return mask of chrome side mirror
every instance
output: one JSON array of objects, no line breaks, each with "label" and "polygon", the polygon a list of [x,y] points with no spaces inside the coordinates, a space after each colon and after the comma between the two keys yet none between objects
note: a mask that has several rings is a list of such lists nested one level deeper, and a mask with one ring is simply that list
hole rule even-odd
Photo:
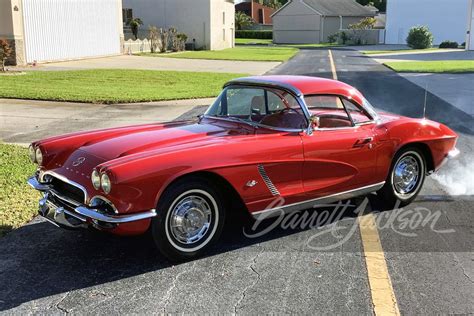
[{"label": "chrome side mirror", "polygon": [[308,135],[312,135],[314,130],[318,128],[319,127],[320,121],[319,117],[315,115],[311,115],[308,126],[307,133]]},{"label": "chrome side mirror", "polygon": [[315,115],[311,115],[310,119],[310,123],[313,128],[314,129],[318,128],[320,124],[320,119],[319,117]]}]

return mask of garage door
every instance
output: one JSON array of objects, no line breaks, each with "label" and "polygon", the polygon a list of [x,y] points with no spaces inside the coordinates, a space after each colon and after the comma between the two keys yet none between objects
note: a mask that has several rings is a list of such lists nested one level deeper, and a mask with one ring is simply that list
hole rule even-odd
[{"label": "garage door", "polygon": [[99,56],[111,55],[120,53],[120,28],[122,28],[120,16],[120,1],[114,0],[23,0],[24,33],[25,39],[25,52],[27,62],[63,60]]}]

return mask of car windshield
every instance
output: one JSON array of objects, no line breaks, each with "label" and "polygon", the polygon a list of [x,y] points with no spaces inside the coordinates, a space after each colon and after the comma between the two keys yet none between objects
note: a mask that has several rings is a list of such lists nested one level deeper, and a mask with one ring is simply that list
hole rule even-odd
[{"label": "car windshield", "polygon": [[378,115],[375,109],[372,105],[367,99],[363,98],[362,100],[362,104],[364,108],[376,122],[378,119]]},{"label": "car windshield", "polygon": [[225,89],[204,115],[207,116],[242,121],[252,125],[258,125],[281,129],[296,129],[300,130],[307,127],[307,120],[297,100],[289,93],[275,89],[255,87],[231,86]]}]

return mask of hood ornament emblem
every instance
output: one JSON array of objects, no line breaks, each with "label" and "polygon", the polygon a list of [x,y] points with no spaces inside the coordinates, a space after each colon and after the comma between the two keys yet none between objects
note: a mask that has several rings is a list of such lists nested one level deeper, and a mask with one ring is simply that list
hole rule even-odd
[{"label": "hood ornament emblem", "polygon": [[82,164],[82,163],[87,159],[83,157],[79,157],[79,158],[75,160],[72,164],[75,168],[76,167]]}]

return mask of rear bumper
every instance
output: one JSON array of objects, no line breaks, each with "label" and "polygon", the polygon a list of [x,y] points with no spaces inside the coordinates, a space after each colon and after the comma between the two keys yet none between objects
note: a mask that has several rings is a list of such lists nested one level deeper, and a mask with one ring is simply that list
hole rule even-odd
[{"label": "rear bumper", "polygon": [[36,177],[30,177],[27,182],[30,186],[43,193],[43,197],[39,202],[39,214],[44,217],[50,222],[57,226],[67,228],[85,228],[91,224],[95,225],[99,225],[107,224],[111,227],[121,224],[130,223],[152,218],[156,216],[156,212],[154,209],[144,212],[122,215],[110,215],[99,212],[98,210],[85,205],[72,202],[62,205],[55,200],[67,201],[67,198],[62,197],[48,185],[40,183]]}]

